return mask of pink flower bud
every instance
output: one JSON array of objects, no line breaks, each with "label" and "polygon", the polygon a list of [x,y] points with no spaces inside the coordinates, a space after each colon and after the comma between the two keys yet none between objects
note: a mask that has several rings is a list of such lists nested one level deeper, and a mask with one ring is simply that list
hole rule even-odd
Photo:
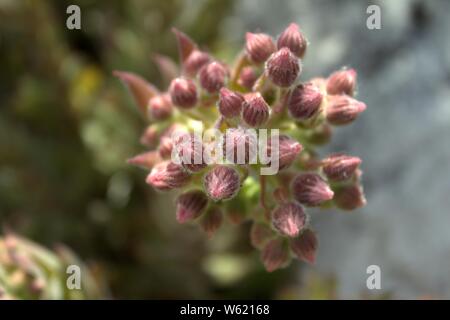
[{"label": "pink flower bud", "polygon": [[206,196],[202,191],[198,190],[193,190],[182,194],[177,198],[176,203],[176,218],[179,223],[184,223],[195,219],[200,216],[208,204],[208,200]]},{"label": "pink flower bud", "polygon": [[301,67],[299,63],[298,59],[288,48],[284,47],[279,50],[271,55],[269,59],[267,60],[265,69],[270,80],[276,85],[280,87],[289,87],[295,82],[301,71]]},{"label": "pink flower bud", "polygon": [[254,161],[257,155],[257,137],[256,133],[252,134],[251,132],[241,128],[232,128],[227,130],[224,137],[223,146],[224,153],[227,160],[234,164],[248,164]]},{"label": "pink flower bud", "polygon": [[258,77],[257,76],[253,68],[251,67],[244,67],[241,72],[238,79],[238,84],[248,90],[252,89]]},{"label": "pink flower bud", "polygon": [[159,146],[158,147],[158,151],[161,157],[165,159],[170,158],[172,153],[173,145],[172,139],[168,137],[161,137]]},{"label": "pink flower bud", "polygon": [[219,96],[219,100],[218,104],[219,112],[226,118],[231,118],[235,117],[240,116],[242,109],[242,105],[244,101],[243,97],[240,93],[232,91],[224,87],[220,89]]},{"label": "pink flower bud", "polygon": [[318,247],[318,241],[316,236],[314,232],[309,229],[305,229],[299,237],[290,240],[290,245],[291,249],[298,259],[300,259],[311,264],[315,263],[317,249]]},{"label": "pink flower bud", "polygon": [[269,117],[270,113],[270,109],[268,105],[262,96],[259,92],[250,93],[245,95],[245,99],[243,107],[242,117],[245,123],[252,127],[258,127],[266,123]]},{"label": "pink flower bud", "polygon": [[207,166],[203,153],[204,148],[201,136],[193,133],[184,133],[177,136],[174,140],[175,153],[179,156],[182,167],[191,172],[197,172],[201,170]]},{"label": "pink flower bud", "polygon": [[149,125],[143,133],[140,138],[140,143],[148,147],[154,147],[156,144],[158,140],[158,128],[154,125]]},{"label": "pink flower bud", "polygon": [[158,95],[153,97],[149,100],[148,107],[149,114],[152,119],[158,120],[162,120],[166,119],[171,116],[172,112],[172,106],[170,96],[167,94],[161,94],[163,95]]},{"label": "pink flower bud", "polygon": [[155,63],[157,67],[165,82],[168,83],[179,74],[178,67],[176,63],[170,57],[160,54],[152,54],[152,59]]},{"label": "pink flower bud", "polygon": [[208,53],[199,50],[195,50],[191,52],[191,53],[184,62],[183,64],[184,68],[185,71],[188,76],[195,76],[200,69],[210,61],[210,57]]},{"label": "pink flower bud", "polygon": [[197,91],[195,83],[192,80],[183,78],[175,78],[171,83],[169,89],[171,100],[174,105],[184,109],[188,109],[194,107],[197,102]]},{"label": "pink flower bud", "polygon": [[187,184],[190,178],[190,174],[184,170],[181,166],[170,161],[164,161],[154,166],[150,173],[147,177],[146,182],[152,186],[156,189],[163,191],[169,190],[181,187]]},{"label": "pink flower bud", "polygon": [[288,109],[291,116],[297,120],[307,120],[312,118],[319,112],[323,97],[318,87],[310,83],[302,85],[302,84],[297,86],[293,89],[289,99],[288,105]]},{"label": "pink flower bud", "polygon": [[184,33],[175,28],[172,28],[172,32],[174,33],[176,38],[181,62],[184,62],[189,56],[197,47],[197,46],[191,38]]},{"label": "pink flower bud", "polygon": [[277,137],[274,137],[278,139],[278,152],[272,148],[272,137],[268,137],[267,148],[267,154],[270,159],[272,156],[272,152],[275,152],[274,155],[278,154],[279,170],[287,168],[294,162],[297,156],[302,150],[302,145],[296,141],[292,139],[286,135],[281,135]]},{"label": "pink flower bud", "polygon": [[202,67],[199,73],[199,80],[201,85],[207,92],[211,93],[215,93],[219,91],[224,85],[228,74],[228,70],[221,63],[217,62],[212,62]]},{"label": "pink flower bud", "polygon": [[339,181],[346,180],[352,177],[358,168],[361,163],[361,159],[357,157],[354,157],[341,154],[336,154],[328,157],[322,161],[323,165],[322,170],[329,180],[335,181]]},{"label": "pink flower bud", "polygon": [[204,183],[206,191],[210,198],[215,201],[231,199],[236,195],[239,190],[240,186],[240,178],[238,172],[234,169],[230,167],[222,165],[218,165],[208,172],[204,178]]},{"label": "pink flower bud", "polygon": [[266,61],[267,59],[276,49],[275,45],[272,39],[269,35],[261,33],[254,33],[246,32],[246,51],[248,56],[251,61],[258,64]]},{"label": "pink flower bud", "polygon": [[158,152],[154,151],[150,151],[138,155],[133,157],[133,158],[127,160],[127,164],[135,165],[143,168],[150,169],[158,163],[162,161],[162,159]]},{"label": "pink flower bud", "polygon": [[223,219],[223,215],[221,209],[215,206],[210,208],[209,208],[206,213],[202,217],[200,223],[201,228],[206,232],[208,237],[211,238],[220,227],[222,225]]},{"label": "pink flower bud", "polygon": [[268,242],[264,247],[261,253],[261,259],[265,267],[268,272],[272,272],[276,270],[287,266],[290,260],[289,253],[289,249],[284,240],[279,238],[278,239],[274,239]]},{"label": "pink flower bud", "polygon": [[298,58],[303,58],[307,47],[307,42],[304,36],[300,30],[298,25],[292,22],[280,35],[278,38],[277,45],[278,49],[285,47],[289,48]]},{"label": "pink flower bud", "polygon": [[337,207],[343,210],[353,210],[365,206],[367,201],[366,201],[361,185],[351,185],[349,186],[345,186],[337,188],[335,192],[335,196],[333,200]]},{"label": "pink flower bud", "polygon": [[299,204],[295,202],[289,202],[276,207],[272,213],[272,224],[275,229],[283,235],[290,237],[296,237],[299,233],[304,227],[306,223],[306,216],[304,212],[303,207]]},{"label": "pink flower bud", "polygon": [[301,174],[295,177],[292,184],[292,189],[294,198],[301,203],[307,206],[317,206],[324,202],[333,199],[333,192],[330,188],[326,181],[321,178],[318,174],[312,173],[304,173],[306,174]]},{"label": "pink flower bud", "polygon": [[119,78],[122,82],[126,84],[132,94],[132,95],[139,107],[142,112],[145,113],[149,99],[158,94],[158,90],[154,86],[150,84],[143,78],[135,74],[130,72],[118,71],[113,71],[113,75]]},{"label": "pink flower bud", "polygon": [[354,69],[347,69],[343,70],[337,71],[330,75],[327,81],[327,85],[326,89],[328,94],[332,95],[336,95],[345,94],[351,96],[353,96],[356,86],[356,82],[357,74]]},{"label": "pink flower bud", "polygon": [[358,115],[366,109],[366,105],[362,102],[356,100],[348,96],[332,96],[329,101],[328,105],[326,109],[326,118],[329,123],[333,125],[342,125],[350,123],[356,119]]},{"label": "pink flower bud", "polygon": [[274,238],[275,234],[267,225],[262,223],[254,222],[252,225],[250,232],[250,239],[251,243],[254,247],[258,249],[262,249],[267,243],[270,240]]}]

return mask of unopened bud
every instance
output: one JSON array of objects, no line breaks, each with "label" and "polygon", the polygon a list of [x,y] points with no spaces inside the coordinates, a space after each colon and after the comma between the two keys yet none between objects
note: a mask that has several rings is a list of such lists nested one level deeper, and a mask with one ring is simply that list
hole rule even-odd
[{"label": "unopened bud", "polygon": [[272,137],[268,137],[267,149],[267,156],[270,158],[276,155],[278,155],[279,170],[285,169],[291,165],[295,160],[297,156],[302,150],[302,146],[300,143],[286,135],[281,135],[279,136],[273,137],[278,139],[278,151],[273,150],[272,143]]},{"label": "unopened bud", "polygon": [[171,83],[169,89],[171,100],[174,105],[184,109],[188,109],[194,107],[197,102],[197,91],[195,83],[192,80],[183,78],[175,78]]},{"label": "unopened bud", "polygon": [[268,241],[274,238],[275,234],[270,227],[265,224],[257,222],[253,222],[250,232],[250,240],[252,245],[256,248],[261,249],[266,245]]},{"label": "unopened bud", "polygon": [[174,138],[174,143],[175,151],[178,156],[183,167],[187,170],[191,172],[197,172],[208,166],[204,158],[203,150],[204,148],[203,143],[201,138],[198,134],[192,133],[184,133]]},{"label": "unopened bud", "polygon": [[298,25],[292,22],[280,35],[278,38],[277,45],[278,49],[281,49],[282,47],[286,47],[290,49],[292,53],[294,53],[298,58],[303,58],[307,47],[307,42],[304,36],[300,30]]},{"label": "unopened bud", "polygon": [[242,105],[244,101],[243,97],[240,93],[232,91],[224,87],[220,89],[218,106],[220,114],[227,118],[231,118],[240,116],[242,109]]},{"label": "unopened bud", "polygon": [[366,200],[361,186],[357,184],[355,185],[345,186],[337,188],[335,192],[335,196],[333,200],[337,207],[343,210],[353,210],[362,207],[366,205]]},{"label": "unopened bud", "polygon": [[270,80],[276,85],[280,87],[289,87],[295,82],[301,71],[301,67],[299,63],[298,59],[288,48],[284,47],[279,50],[271,55],[269,59],[267,60],[265,69]]},{"label": "unopened bud", "polygon": [[183,65],[185,71],[188,76],[195,76],[200,69],[210,61],[210,57],[208,53],[199,50],[195,50],[191,52],[191,53],[184,62]]},{"label": "unopened bud", "polygon": [[161,137],[159,146],[158,147],[158,151],[161,157],[165,159],[170,158],[172,153],[173,145],[172,139],[168,137]]},{"label": "unopened bud", "polygon": [[201,227],[206,233],[209,238],[211,238],[220,227],[222,225],[223,219],[223,214],[220,208],[215,206],[210,208],[209,208],[205,214],[201,217],[200,225]]},{"label": "unopened bud", "polygon": [[172,113],[172,106],[170,96],[167,94],[161,94],[163,95],[158,95],[153,97],[149,100],[148,107],[149,114],[152,119],[159,120],[163,120],[169,118]]},{"label": "unopened bud", "polygon": [[210,198],[215,201],[231,199],[236,195],[239,190],[240,186],[240,178],[238,172],[234,169],[228,166],[220,165],[216,165],[212,170],[208,172],[204,178],[204,183],[206,191]]},{"label": "unopened bud", "polygon": [[245,95],[245,100],[243,105],[243,109],[242,116],[245,123],[252,127],[258,127],[266,123],[269,117],[270,113],[270,109],[268,105],[262,96],[258,91],[254,93],[250,93]]},{"label": "unopened bud", "polygon": [[153,168],[156,164],[162,161],[162,159],[158,151],[150,151],[134,156],[134,157],[127,160],[128,165],[129,164],[134,165],[144,168],[149,169]]},{"label": "unopened bud", "polygon": [[224,137],[223,146],[225,156],[227,160],[234,164],[246,164],[253,163],[256,158],[257,154],[257,137],[256,133],[245,129],[239,128],[232,128],[227,130]]},{"label": "unopened bud", "polygon": [[306,84],[302,84],[297,86],[293,89],[289,99],[288,105],[288,109],[291,116],[297,120],[307,120],[312,118],[319,112],[323,97],[318,87],[310,83]]},{"label": "unopened bud", "polygon": [[296,237],[299,233],[304,227],[306,223],[306,216],[304,212],[303,207],[299,204],[295,202],[289,202],[276,207],[272,213],[272,224],[275,229],[283,235],[290,237]]},{"label": "unopened bud", "polygon": [[356,100],[348,96],[332,96],[329,101],[326,110],[326,118],[329,123],[333,125],[342,125],[350,123],[356,119],[358,115],[366,109],[366,105],[362,102]]},{"label": "unopened bud", "polygon": [[170,161],[165,161],[155,165],[146,179],[146,182],[152,186],[156,189],[163,191],[169,190],[181,187],[185,185],[189,180],[190,174],[183,169],[183,167]]},{"label": "unopened bud", "polygon": [[158,127],[155,125],[151,125],[147,127],[143,133],[140,138],[140,143],[148,147],[154,147],[156,144],[158,140]]},{"label": "unopened bud", "polygon": [[357,74],[354,69],[346,69],[344,70],[336,71],[330,75],[327,81],[327,85],[326,89],[328,94],[333,95],[338,95],[343,94],[353,96],[356,86],[356,82]]},{"label": "unopened bud", "polygon": [[202,67],[199,73],[199,80],[201,85],[207,92],[211,93],[215,93],[219,91],[225,84],[226,78],[228,74],[228,71],[225,66],[218,62],[212,62]]},{"label": "unopened bud", "polygon": [[257,79],[257,75],[252,67],[244,67],[241,72],[238,79],[238,84],[248,90],[252,89]]},{"label": "unopened bud", "polygon": [[301,174],[295,177],[292,184],[292,190],[294,198],[301,203],[307,206],[317,206],[324,202],[333,199],[333,192],[330,188],[326,181],[321,178],[318,174],[312,173],[304,173],[306,174]]},{"label": "unopened bud", "polygon": [[176,203],[176,218],[179,223],[184,223],[195,219],[200,216],[208,204],[208,200],[206,196],[202,191],[198,190],[193,190],[182,194],[177,198]]},{"label": "unopened bud", "polygon": [[269,35],[261,33],[254,33],[246,32],[246,50],[247,54],[251,61],[258,64],[266,61],[269,57],[276,49],[275,45],[272,39]]},{"label": "unopened bud", "polygon": [[272,272],[276,270],[287,266],[289,262],[290,257],[289,256],[289,249],[287,245],[283,239],[277,238],[279,239],[274,239],[269,241],[264,247],[261,253],[261,259],[265,267],[268,272]]},{"label": "unopened bud", "polygon": [[176,38],[181,62],[184,62],[189,56],[197,47],[197,46],[191,38],[184,33],[175,28],[172,28],[172,32],[174,33]]},{"label": "unopened bud", "polygon": [[298,259],[300,259],[311,264],[314,264],[316,259],[316,254],[318,247],[318,241],[316,236],[314,232],[309,229],[305,229],[299,237],[290,240],[290,245],[291,249]]},{"label": "unopened bud", "polygon": [[336,154],[328,157],[322,161],[323,165],[322,169],[327,178],[332,181],[339,181],[346,180],[352,177],[355,173],[361,163],[361,158],[340,154]]}]

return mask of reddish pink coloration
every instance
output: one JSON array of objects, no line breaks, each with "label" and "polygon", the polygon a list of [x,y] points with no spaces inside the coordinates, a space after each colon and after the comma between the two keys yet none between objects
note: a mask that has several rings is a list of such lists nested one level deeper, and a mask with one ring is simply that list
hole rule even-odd
[{"label": "reddish pink coloration", "polygon": [[220,208],[215,206],[207,210],[207,211],[201,219],[200,224],[201,228],[206,232],[208,237],[211,238],[220,227],[222,225],[223,219],[223,214]]},{"label": "reddish pink coloration", "polygon": [[366,109],[366,105],[362,102],[356,100],[348,96],[330,96],[329,103],[326,109],[326,118],[329,123],[333,125],[344,125],[350,123],[356,119],[358,115]]},{"label": "reddish pink coloration", "polygon": [[366,205],[366,201],[361,185],[351,185],[349,186],[345,186],[337,188],[333,200],[337,207],[343,210],[353,210],[362,207]]},{"label": "reddish pink coloration", "polygon": [[174,143],[175,151],[178,156],[183,167],[187,170],[191,172],[197,172],[205,168],[207,164],[204,158],[203,153],[204,148],[201,136],[193,133],[183,133],[175,138]]},{"label": "reddish pink coloration", "polygon": [[146,182],[152,186],[156,189],[163,191],[169,190],[181,187],[187,184],[190,178],[190,174],[184,170],[181,166],[170,161],[164,161],[154,166],[150,173],[147,177]]},{"label": "reddish pink coloration", "polygon": [[196,49],[196,50],[192,51],[191,53],[184,62],[183,64],[184,70],[188,76],[195,76],[200,69],[209,62],[211,58],[210,57],[208,53],[202,51]]},{"label": "reddish pink coloration", "polygon": [[117,77],[126,84],[132,94],[132,95],[139,107],[144,114],[146,111],[147,105],[150,99],[154,96],[158,94],[158,90],[154,86],[150,84],[144,79],[138,75],[130,72],[118,71],[114,71],[113,75]]},{"label": "reddish pink coloration", "polygon": [[284,47],[288,48],[298,57],[302,59],[306,51],[307,46],[307,42],[304,36],[300,30],[298,25],[292,22],[280,35],[278,38],[277,44],[278,50]]},{"label": "reddish pink coloration", "polygon": [[287,266],[290,260],[289,253],[289,249],[283,239],[274,239],[269,241],[264,247],[261,253],[261,258],[263,263],[265,267],[268,272],[272,272],[276,270]]},{"label": "reddish pink coloration", "polygon": [[275,234],[268,225],[262,223],[256,222],[255,221],[252,225],[250,232],[250,239],[251,243],[254,247],[258,249],[262,249],[267,243],[270,240],[274,238]]},{"label": "reddish pink coloration", "polygon": [[169,89],[171,100],[174,105],[179,107],[183,109],[187,109],[192,108],[197,104],[197,91],[195,83],[192,80],[183,78],[175,78],[171,83]]},{"label": "reddish pink coloration", "polygon": [[158,136],[159,136],[157,127],[153,125],[151,125],[147,127],[143,133],[140,138],[140,143],[148,147],[152,147],[155,146],[158,141]]},{"label": "reddish pink coloration", "polygon": [[239,190],[240,186],[240,178],[238,172],[234,169],[230,167],[222,165],[217,165],[209,172],[208,172],[204,178],[204,183],[206,191],[209,197],[215,201],[231,199],[236,195]]},{"label": "reddish pink coloration", "polygon": [[304,212],[303,207],[299,204],[295,202],[289,202],[276,207],[272,213],[272,224],[275,229],[283,235],[290,237],[296,237],[299,233],[304,227],[306,223],[306,216]]},{"label": "reddish pink coloration", "polygon": [[327,93],[331,95],[338,95],[343,94],[353,96],[356,86],[357,72],[353,69],[343,69],[345,70],[336,71],[330,75],[327,81]]},{"label": "reddish pink coloration", "polygon": [[228,70],[226,69],[224,65],[218,62],[212,62],[202,67],[199,73],[199,80],[201,85],[207,92],[211,93],[215,93],[219,91],[225,84],[226,78],[228,74]]},{"label": "reddish pink coloration", "polygon": [[244,96],[245,100],[243,106],[242,117],[245,123],[252,127],[257,127],[261,126],[266,123],[269,117],[270,113],[270,109],[268,105],[262,96],[258,91],[253,93],[249,93]]},{"label": "reddish pink coloration", "polygon": [[184,223],[195,219],[200,216],[208,204],[208,200],[206,196],[202,191],[198,190],[193,190],[182,194],[177,198],[176,203],[176,218],[179,223]]},{"label": "reddish pink coloration", "polygon": [[290,87],[295,81],[299,75],[301,71],[301,66],[297,58],[288,48],[284,47],[279,50],[271,55],[269,59],[267,60],[265,69],[270,80],[276,85],[282,87]]},{"label": "reddish pink coloration", "polygon": [[179,74],[178,67],[175,63],[170,57],[160,54],[154,54],[153,53],[152,58],[159,70],[166,83],[168,83]]},{"label": "reddish pink coloration", "polygon": [[167,94],[163,94],[152,97],[149,101],[148,106],[148,110],[150,117],[151,118],[155,120],[162,120],[166,119],[171,116],[172,112],[172,106],[170,96]]},{"label": "reddish pink coloration", "polygon": [[295,160],[297,156],[302,150],[302,146],[300,143],[286,135],[273,136],[273,138],[278,139],[278,150],[272,150],[272,137],[268,137],[267,149],[267,154],[270,159],[272,157],[272,152],[276,152],[273,154],[274,158],[278,154],[278,161],[279,171],[289,167]]},{"label": "reddish pink coloration", "polygon": [[323,166],[322,167],[324,173],[329,180],[335,181],[339,181],[346,180],[352,177],[355,173],[361,163],[361,159],[357,157],[354,157],[342,154],[336,154],[328,157],[322,161]]},{"label": "reddish pink coloration", "polygon": [[244,102],[244,97],[240,93],[232,91],[224,87],[220,89],[218,105],[219,111],[224,118],[231,118],[240,116],[242,110],[242,106]]},{"label": "reddish pink coloration", "polygon": [[179,54],[181,63],[183,63],[189,56],[197,47],[197,46],[191,38],[184,33],[175,28],[172,28],[172,32],[175,34],[178,46]]},{"label": "reddish pink coloration", "polygon": [[326,181],[321,178],[318,174],[312,173],[306,173],[304,174],[300,174],[295,177],[292,184],[292,190],[294,198],[301,203],[307,206],[317,206],[324,202],[333,199],[333,192],[330,188]]},{"label": "reddish pink coloration", "polygon": [[162,161],[161,157],[157,151],[150,151],[134,156],[134,157],[127,160],[127,163],[130,164],[138,166],[143,168],[150,169],[158,163]]},{"label": "reddish pink coloration", "polygon": [[238,79],[238,84],[243,87],[249,90],[251,90],[255,83],[257,79],[257,75],[252,67],[244,67],[241,72]]},{"label": "reddish pink coloration", "polygon": [[290,245],[291,249],[297,257],[297,258],[314,265],[316,258],[316,254],[318,247],[318,241],[316,236],[314,232],[309,229],[305,229],[299,237],[290,240]]},{"label": "reddish pink coloration", "polygon": [[310,83],[297,85],[292,91],[289,100],[288,105],[288,109],[291,116],[297,120],[307,120],[312,118],[319,113],[323,97],[318,87]]},{"label": "reddish pink coloration", "polygon": [[275,45],[272,39],[269,35],[261,33],[254,33],[246,32],[246,51],[248,56],[251,61],[258,64],[265,62],[268,58],[276,49]]},{"label": "reddish pink coloration", "polygon": [[173,147],[173,143],[171,138],[167,137],[161,137],[159,146],[158,147],[158,151],[160,155],[163,159],[169,159],[171,156]]},{"label": "reddish pink coloration", "polygon": [[257,137],[256,132],[251,132],[247,130],[240,128],[231,128],[226,131],[223,143],[223,149],[225,156],[227,160],[234,164],[246,164],[253,163],[257,155]]}]

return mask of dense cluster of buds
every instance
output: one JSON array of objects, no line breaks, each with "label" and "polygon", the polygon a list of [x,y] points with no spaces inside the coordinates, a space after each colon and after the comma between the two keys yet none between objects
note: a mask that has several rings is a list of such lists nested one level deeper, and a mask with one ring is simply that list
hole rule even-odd
[{"label": "dense cluster of buds", "polygon": [[[232,223],[252,221],[250,237],[252,243],[261,253],[261,258],[266,269],[272,271],[287,266],[293,256],[314,264],[318,241],[306,207],[336,208],[351,210],[364,206],[366,201],[360,181],[361,175],[359,158],[343,154],[332,154],[321,160],[317,155],[316,148],[329,142],[334,127],[351,123],[366,109],[365,104],[355,99],[356,83],[356,71],[348,68],[334,72],[327,78],[315,78],[308,81],[301,80],[302,60],[309,44],[297,24],[291,23],[275,40],[265,33],[247,33],[245,47],[230,67],[199,48],[190,37],[174,28],[181,66],[174,76],[174,63],[160,55],[156,62],[165,77],[172,76],[171,84],[164,90],[159,90],[135,74],[118,71],[114,72],[129,88],[141,110],[150,122],[140,141],[151,149],[133,158],[128,162],[150,170],[146,182],[159,191],[177,190],[176,217],[179,223],[195,222],[211,237],[220,227],[226,215]],[[197,134],[210,128],[221,134],[220,138]],[[267,167],[276,165],[276,171],[264,171]],[[217,161],[216,155],[224,153],[223,161]],[[263,136],[261,129],[267,129]]]},{"label": "dense cluster of buds", "polygon": [[[53,252],[29,240],[8,232],[4,237],[0,237],[0,300],[7,299],[98,299],[104,296],[103,290],[88,268],[66,247],[61,245]],[[68,279],[72,275],[79,276],[79,280],[75,279]],[[76,270],[79,270],[79,274],[75,275]]]}]

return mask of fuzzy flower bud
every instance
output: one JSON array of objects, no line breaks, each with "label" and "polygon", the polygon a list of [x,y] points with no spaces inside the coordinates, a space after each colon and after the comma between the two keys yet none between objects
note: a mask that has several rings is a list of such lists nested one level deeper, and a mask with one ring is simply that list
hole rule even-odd
[{"label": "fuzzy flower bud", "polygon": [[211,93],[215,93],[219,91],[225,84],[226,78],[228,74],[228,71],[225,66],[218,62],[212,62],[202,67],[199,73],[199,80],[201,85],[207,92]]},{"label": "fuzzy flower bud", "polygon": [[222,165],[218,165],[208,172],[204,178],[204,183],[205,189],[210,198],[215,201],[231,199],[236,195],[239,190],[240,186],[240,178],[238,172],[234,169],[230,167]]},{"label": "fuzzy flower bud", "polygon": [[148,107],[149,116],[153,119],[158,120],[163,120],[169,118],[172,113],[172,106],[170,96],[167,94],[161,94],[163,95],[158,95],[153,97],[149,100]]},{"label": "fuzzy flower bud", "polygon": [[266,61],[272,53],[276,51],[275,45],[272,39],[269,35],[261,33],[254,33],[246,32],[246,51],[248,56],[251,61],[258,64]]},{"label": "fuzzy flower bud", "polygon": [[251,243],[255,248],[262,249],[267,243],[267,242],[273,238],[275,234],[274,233],[267,225],[262,223],[254,222],[252,225],[250,232],[250,239]]},{"label": "fuzzy flower bud", "polygon": [[332,96],[326,109],[326,118],[329,123],[333,125],[344,125],[350,123],[356,119],[358,115],[366,109],[366,105],[362,102],[356,100],[348,96]]},{"label": "fuzzy flower bud", "polygon": [[208,166],[204,158],[203,153],[204,146],[202,140],[200,136],[194,133],[184,133],[174,138],[174,143],[175,151],[178,156],[183,167],[187,170],[191,172],[197,172]]},{"label": "fuzzy flower bud", "polygon": [[258,91],[254,93],[250,93],[245,95],[245,101],[243,107],[242,117],[245,123],[252,127],[258,127],[266,123],[269,117],[270,113],[270,109],[268,105],[262,96]]},{"label": "fuzzy flower bud", "polygon": [[278,38],[277,45],[278,49],[285,47],[289,48],[298,58],[303,58],[307,47],[307,42],[304,36],[300,30],[298,25],[292,22],[280,35]]},{"label": "fuzzy flower bud", "polygon": [[324,173],[330,181],[339,181],[346,180],[352,177],[358,168],[361,163],[361,158],[340,154],[336,154],[328,157],[322,161],[323,166],[322,167]]},{"label": "fuzzy flower bud", "polygon": [[184,70],[188,76],[195,76],[200,69],[209,62],[211,58],[210,57],[208,53],[202,51],[196,49],[196,50],[192,51],[183,64]]},{"label": "fuzzy flower bud", "polygon": [[366,201],[361,185],[351,185],[350,186],[346,186],[338,188],[335,192],[335,196],[333,199],[337,207],[343,210],[353,210],[365,206]]},{"label": "fuzzy flower bud", "polygon": [[226,118],[231,118],[235,117],[240,116],[242,109],[242,105],[244,101],[243,97],[240,93],[232,91],[224,87],[220,89],[218,106],[220,114]]},{"label": "fuzzy flower bud", "polygon": [[316,259],[316,254],[318,246],[318,241],[315,233],[309,229],[305,229],[299,237],[290,240],[290,245],[291,249],[298,259],[300,259],[311,264],[314,264]]},{"label": "fuzzy flower bud", "polygon": [[238,79],[238,84],[243,87],[249,90],[251,90],[253,87],[257,79],[257,76],[255,72],[252,67],[244,67],[241,72]]},{"label": "fuzzy flower bud", "polygon": [[304,173],[306,174],[301,174],[295,177],[292,184],[292,190],[294,198],[301,203],[307,206],[317,206],[324,202],[333,199],[333,192],[330,188],[328,184],[317,174],[313,173]]},{"label": "fuzzy flower bud", "polygon": [[264,247],[261,254],[261,259],[265,267],[268,272],[272,272],[276,270],[287,266],[290,260],[289,253],[289,249],[284,240],[279,238],[278,239],[274,239],[268,242]]},{"label": "fuzzy flower bud", "polygon": [[268,137],[267,148],[267,155],[270,159],[272,157],[272,153],[275,152],[274,155],[278,155],[279,169],[280,170],[284,169],[290,166],[295,160],[297,156],[302,150],[303,147],[300,143],[286,135],[281,135],[277,137],[274,137],[278,139],[278,152],[272,148],[272,137]]},{"label": "fuzzy flower bud", "polygon": [[208,204],[208,200],[206,196],[202,191],[198,190],[193,190],[182,194],[177,198],[176,203],[176,218],[179,223],[184,223],[188,221],[193,220],[200,216]]},{"label": "fuzzy flower bud", "polygon": [[197,47],[196,43],[192,40],[189,36],[175,28],[172,28],[172,31],[175,35],[177,42],[180,59],[182,63],[186,60],[189,56]]},{"label": "fuzzy flower bud", "polygon": [[189,173],[184,170],[181,166],[170,161],[164,161],[154,166],[150,173],[147,177],[146,182],[152,186],[156,189],[163,191],[170,190],[176,188],[182,187],[188,182],[190,177]]},{"label": "fuzzy flower bud", "polygon": [[280,87],[290,87],[295,81],[299,75],[301,71],[301,66],[297,58],[288,48],[284,47],[272,54],[266,63],[266,71],[269,78],[274,84]]},{"label": "fuzzy flower bud", "polygon": [[134,156],[134,157],[127,160],[127,163],[133,165],[148,169],[150,169],[158,163],[162,161],[162,159],[158,151],[150,151]]},{"label": "fuzzy flower bud", "polygon": [[160,143],[158,147],[158,151],[160,156],[165,159],[170,158],[172,153],[173,145],[172,139],[168,137],[164,136],[165,137],[161,137]]},{"label": "fuzzy flower bud", "polygon": [[223,145],[224,153],[227,160],[234,164],[246,164],[253,163],[256,157],[257,153],[257,136],[255,132],[251,132],[247,130],[240,128],[232,128],[227,130],[224,138]]},{"label": "fuzzy flower bud", "polygon": [[289,202],[276,207],[272,213],[272,224],[275,229],[282,234],[289,237],[296,237],[299,233],[304,227],[306,223],[306,216],[304,212],[303,207],[299,204],[295,202]]},{"label": "fuzzy flower bud", "polygon": [[345,70],[336,71],[330,75],[327,81],[327,85],[326,89],[328,94],[333,95],[338,95],[343,94],[353,96],[356,86],[357,72],[353,69],[343,69]]},{"label": "fuzzy flower bud", "polygon": [[192,80],[183,78],[175,78],[171,83],[169,89],[171,100],[174,105],[184,109],[188,109],[194,107],[197,102],[197,91],[195,83]]},{"label": "fuzzy flower bud", "polygon": [[318,87],[310,83],[306,84],[302,84],[297,86],[293,89],[289,99],[288,105],[288,109],[291,116],[297,120],[307,120],[312,118],[319,112],[323,97]]},{"label": "fuzzy flower bud", "polygon": [[202,217],[200,223],[201,228],[205,231],[208,237],[211,238],[220,227],[222,225],[223,219],[223,214],[220,208],[215,206],[210,208],[209,208],[206,213]]}]

